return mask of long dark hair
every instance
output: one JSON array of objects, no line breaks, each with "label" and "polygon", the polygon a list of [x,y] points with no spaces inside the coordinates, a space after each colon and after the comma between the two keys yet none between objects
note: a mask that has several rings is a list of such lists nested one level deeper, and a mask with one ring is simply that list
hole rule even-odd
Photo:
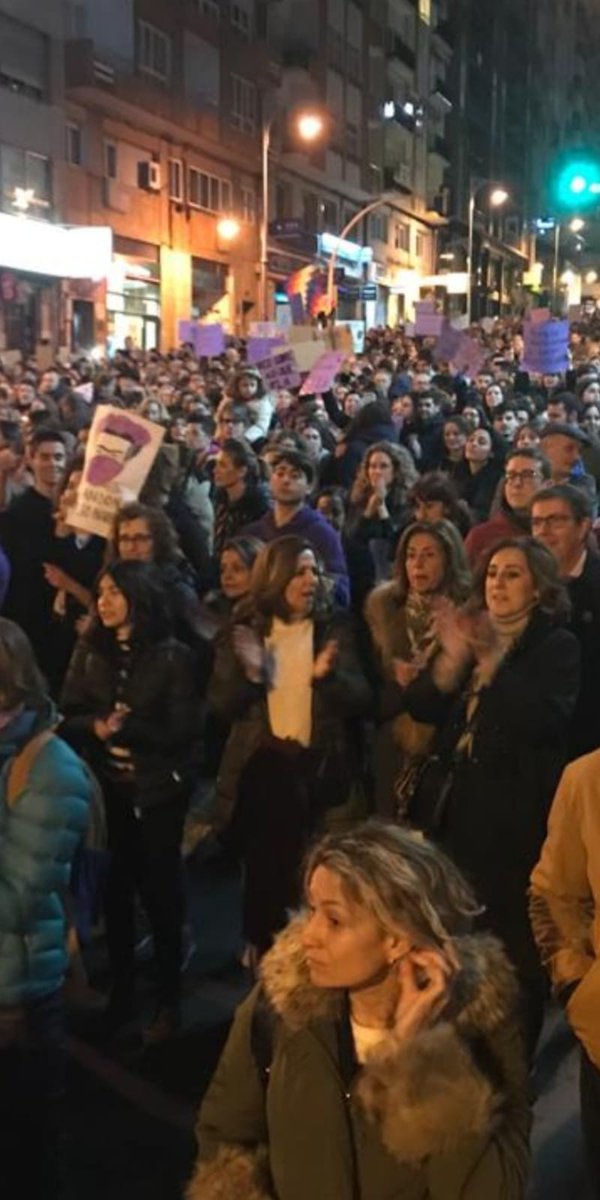
[{"label": "long dark hair", "polygon": [[288,535],[277,539],[263,547],[256,559],[252,571],[250,586],[250,599],[253,611],[260,623],[267,627],[275,616],[285,621],[289,620],[290,614],[285,598],[285,592],[296,571],[299,555],[308,550],[314,555],[317,565],[319,579],[313,612],[314,617],[322,616],[331,611],[328,587],[314,546],[304,539],[295,535]]},{"label": "long dark hair", "polygon": [[404,531],[396,552],[394,566],[394,576],[397,582],[397,596],[401,603],[405,603],[409,590],[408,578],[406,568],[406,560],[410,543],[415,536],[422,534],[432,537],[439,547],[445,560],[445,569],[439,592],[459,604],[464,603],[469,594],[471,586],[471,575],[462,539],[454,524],[447,520],[441,520],[433,523],[415,522]]},{"label": "long dark hair", "polygon": [[[97,601],[101,581],[108,576],[125,597],[128,607],[128,616],[132,629],[131,640],[138,645],[150,645],[162,641],[171,634],[171,616],[168,595],[159,570],[154,565],[133,561],[118,561],[107,565],[96,579],[93,598]],[[97,615],[88,638],[100,650],[110,651],[115,646],[115,634],[110,630],[105,628]]]}]

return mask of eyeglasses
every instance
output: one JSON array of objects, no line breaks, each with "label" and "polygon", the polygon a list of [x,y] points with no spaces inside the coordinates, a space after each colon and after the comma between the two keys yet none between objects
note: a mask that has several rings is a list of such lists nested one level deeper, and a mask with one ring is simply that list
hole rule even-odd
[{"label": "eyeglasses", "polygon": [[504,477],[506,482],[511,483],[528,483],[537,480],[541,480],[540,473],[535,470],[525,470],[521,471],[507,471]]},{"label": "eyeglasses", "polygon": [[119,543],[131,545],[142,545],[152,540],[152,534],[137,534],[135,535],[119,534],[118,539]]},{"label": "eyeglasses", "polygon": [[542,530],[546,527],[551,530],[563,527],[574,520],[574,516],[563,514],[550,514],[546,516],[532,516],[531,523],[532,530]]}]

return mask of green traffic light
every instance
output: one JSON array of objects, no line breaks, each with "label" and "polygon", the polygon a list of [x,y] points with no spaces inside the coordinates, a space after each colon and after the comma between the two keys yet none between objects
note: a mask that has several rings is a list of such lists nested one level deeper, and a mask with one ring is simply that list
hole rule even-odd
[{"label": "green traffic light", "polygon": [[598,195],[600,191],[600,162],[590,159],[573,159],[562,167],[556,180],[555,187],[555,196],[558,203],[561,207],[570,208],[588,207],[598,203]]}]

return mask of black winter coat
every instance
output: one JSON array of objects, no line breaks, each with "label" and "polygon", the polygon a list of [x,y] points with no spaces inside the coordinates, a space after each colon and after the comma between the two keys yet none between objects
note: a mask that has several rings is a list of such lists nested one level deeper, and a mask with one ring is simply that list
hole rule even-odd
[{"label": "black winter coat", "polygon": [[85,638],[80,640],[73,655],[61,697],[61,709],[64,715],[61,736],[87,757],[102,781],[114,779],[105,745],[94,735],[94,721],[109,714],[119,700],[132,710],[124,720],[120,733],[112,738],[112,744],[129,749],[133,762],[137,806],[147,807],[178,798],[190,790],[197,768],[201,727],[201,706],[196,687],[193,654],[187,647],[169,637],[154,645],[133,647],[126,679],[120,678],[117,656],[103,653]]},{"label": "black winter coat", "polygon": [[525,975],[538,962],[529,928],[526,897],[529,876],[539,856],[545,835],[549,808],[566,759],[568,725],[579,693],[580,655],[575,636],[536,611],[522,637],[503,661],[490,685],[481,692],[479,705],[471,725],[472,747],[470,755],[456,751],[467,724],[466,708],[469,678],[451,695],[438,691],[428,670],[404,691],[405,706],[415,719],[436,725],[439,731],[432,758],[421,779],[409,814],[414,824],[436,837],[470,879],[486,908],[488,925],[504,940],[512,959]]}]

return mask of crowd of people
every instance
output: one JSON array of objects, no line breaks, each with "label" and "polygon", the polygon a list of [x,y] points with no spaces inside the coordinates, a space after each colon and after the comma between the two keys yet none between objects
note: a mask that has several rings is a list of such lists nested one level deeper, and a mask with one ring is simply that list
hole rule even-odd
[{"label": "crowd of people", "polygon": [[[385,328],[368,332],[362,353],[348,355],[326,393],[269,392],[238,338],[216,359],[197,359],[189,345],[165,356],[126,345],[110,361],[75,360],[40,372],[32,359],[0,370],[0,760],[8,765],[0,780],[0,1054],[3,1129],[25,1121],[34,1089],[40,1145],[48,1145],[45,1182],[53,1178],[54,1116],[64,1064],[62,984],[66,966],[64,908],[77,944],[78,867],[86,854],[85,823],[106,824],[108,864],[102,890],[103,926],[113,984],[101,1028],[109,1038],[135,1016],[136,900],[148,918],[156,966],[156,1011],[143,1033],[147,1046],[179,1031],[186,900],[180,848],[208,837],[241,867],[244,962],[256,986],[241,1008],[199,1119],[200,1154],[189,1190],[191,1200],[306,1196],[454,1200],[516,1200],[525,1194],[529,1116],[527,1083],[551,986],[582,1045],[582,1123],[596,1190],[600,1196],[600,1067],[598,879],[600,732],[600,557],[596,538],[600,484],[600,328],[593,319],[571,327],[571,368],[563,375],[533,375],[523,361],[522,325],[514,319],[472,329],[483,363],[473,379],[436,357],[435,340]],[[103,403],[139,413],[166,432],[140,496],[120,506],[110,538],[85,533],[68,524],[95,409]]]}]

